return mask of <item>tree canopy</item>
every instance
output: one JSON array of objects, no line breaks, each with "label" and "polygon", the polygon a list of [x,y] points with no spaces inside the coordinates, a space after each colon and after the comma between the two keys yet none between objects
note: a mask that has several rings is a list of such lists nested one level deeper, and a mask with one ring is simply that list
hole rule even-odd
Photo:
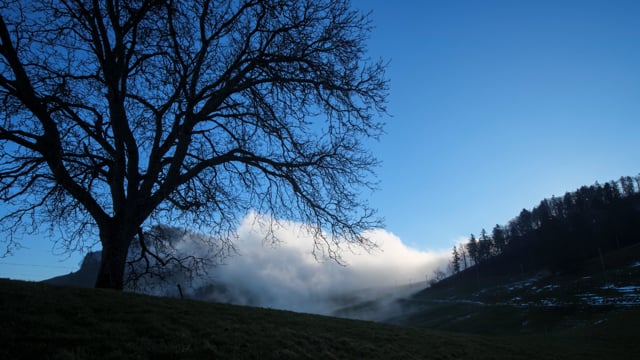
[{"label": "tree canopy", "polygon": [[382,223],[360,195],[362,190],[376,188],[372,171],[378,162],[368,150],[365,141],[380,136],[383,130],[378,118],[384,114],[388,88],[384,62],[367,58],[365,44],[371,25],[368,16],[351,9],[348,0],[199,0],[186,2],[169,0],[116,0],[0,1],[0,176],[0,197],[7,209],[1,220],[3,230],[9,233],[7,250],[19,242],[19,234],[47,221],[63,229],[65,244],[71,251],[97,235],[102,246],[102,263],[96,286],[121,289],[127,252],[133,241],[138,243],[143,257],[156,255],[151,244],[145,244],[144,231],[155,223],[176,222],[208,230],[211,241],[231,246],[237,221],[250,210],[305,223],[315,236],[314,249],[338,260],[341,245],[375,246],[361,233]]},{"label": "tree canopy", "polygon": [[[452,254],[451,263],[454,268],[456,263],[460,264],[460,258],[469,255],[474,261],[474,265],[488,274],[510,275],[541,270],[562,271],[574,270],[590,259],[599,258],[604,254],[637,245],[640,240],[640,177],[623,176],[618,181],[610,181],[602,185],[596,183],[590,186],[583,186],[573,192],[568,192],[562,197],[554,197],[543,200],[531,210],[524,209],[505,226],[495,225],[490,237],[483,228],[478,242],[472,234],[462,250]],[[484,246],[484,255],[475,257]]]}]

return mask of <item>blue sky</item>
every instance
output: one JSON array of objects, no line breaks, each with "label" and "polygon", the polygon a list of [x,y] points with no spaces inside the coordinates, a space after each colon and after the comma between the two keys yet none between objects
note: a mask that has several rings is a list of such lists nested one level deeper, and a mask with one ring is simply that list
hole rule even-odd
[{"label": "blue sky", "polygon": [[[625,175],[636,175],[640,170],[640,7],[639,1],[542,1],[415,1],[353,0],[353,6],[371,12],[374,28],[369,41],[370,56],[389,60],[388,75],[391,87],[388,108],[392,116],[387,119],[386,135],[371,145],[373,153],[383,161],[379,170],[380,190],[369,197],[370,202],[386,220],[387,230],[416,250],[445,251],[463,237],[507,222],[525,208],[532,208],[542,199],[600,181],[604,182]],[[50,242],[24,243],[29,249],[0,260],[0,276],[33,279],[67,273],[77,267],[81,256],[53,256]]]},{"label": "blue sky", "polygon": [[389,59],[388,77],[392,80],[388,108],[393,117],[387,120],[387,134],[373,149],[384,163],[379,172],[382,190],[370,199],[386,218],[387,229],[415,248],[439,250],[450,246],[460,237],[507,222],[525,208],[531,208],[544,198],[563,194],[581,186],[639,173],[640,94],[640,1],[373,1],[357,0],[353,5],[371,11],[375,28],[370,41],[371,56]]}]

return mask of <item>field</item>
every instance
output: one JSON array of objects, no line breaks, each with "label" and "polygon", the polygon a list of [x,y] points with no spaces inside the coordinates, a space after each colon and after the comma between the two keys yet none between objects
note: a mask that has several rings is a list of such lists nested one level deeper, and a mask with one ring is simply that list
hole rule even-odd
[{"label": "field", "polygon": [[36,283],[0,280],[0,317],[2,321],[1,334],[4,344],[0,349],[0,359],[38,358],[51,359],[119,359],[123,358],[186,359],[219,358],[248,359],[467,359],[588,359],[619,358],[638,350],[635,333],[627,338],[607,339],[606,332],[597,333],[596,346],[587,344],[584,335],[553,337],[540,335],[486,336],[454,333],[281,311],[139,295],[102,290],[61,287]]}]

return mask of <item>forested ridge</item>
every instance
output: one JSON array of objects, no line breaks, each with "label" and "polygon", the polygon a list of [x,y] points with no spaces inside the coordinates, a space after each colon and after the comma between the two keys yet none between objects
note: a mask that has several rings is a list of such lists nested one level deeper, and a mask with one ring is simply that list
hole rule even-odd
[{"label": "forested ridge", "polygon": [[603,185],[596,183],[590,186],[583,186],[575,191],[566,193],[561,197],[553,197],[543,200],[531,210],[523,209],[520,214],[505,225],[497,225],[489,232],[483,228],[478,235],[471,234],[467,242],[453,247],[450,265],[450,274],[455,275],[469,269],[476,269],[480,273],[495,275],[511,275],[542,270],[556,272],[571,271],[590,259],[600,259],[604,268],[603,254],[630,246],[640,242],[640,175],[635,177],[624,176],[615,181],[609,181]]}]

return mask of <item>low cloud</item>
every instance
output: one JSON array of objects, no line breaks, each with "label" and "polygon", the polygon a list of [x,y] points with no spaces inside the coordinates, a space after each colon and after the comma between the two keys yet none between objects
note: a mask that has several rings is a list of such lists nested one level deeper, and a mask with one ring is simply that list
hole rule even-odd
[{"label": "low cloud", "polygon": [[[369,253],[362,249],[354,248],[352,252],[345,250],[342,254],[345,266],[330,260],[316,259],[312,253],[313,239],[298,223],[282,222],[273,230],[280,242],[274,246],[263,242],[267,230],[258,224],[264,223],[254,214],[248,214],[238,229],[239,237],[235,243],[238,254],[226,259],[225,264],[210,270],[208,281],[215,285],[196,292],[198,297],[238,304],[324,314],[335,314],[337,310],[361,301],[368,301],[367,297],[390,298],[407,295],[407,291],[417,291],[426,286],[425,278],[433,273],[436,268],[443,268],[448,261],[449,251],[439,252],[421,251],[407,247],[400,238],[385,230],[370,230],[366,235],[380,246]],[[413,288],[406,285],[414,283]]]}]

